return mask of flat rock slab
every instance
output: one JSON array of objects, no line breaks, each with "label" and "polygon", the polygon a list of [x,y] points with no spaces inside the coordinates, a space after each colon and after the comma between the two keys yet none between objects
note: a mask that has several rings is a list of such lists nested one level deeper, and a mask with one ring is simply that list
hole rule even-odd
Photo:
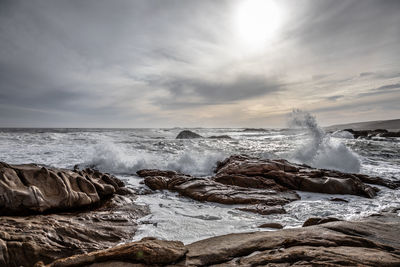
[{"label": "flat rock slab", "polygon": [[[230,234],[206,239],[184,246],[180,243],[171,243],[171,241],[144,240],[109,249],[59,260],[47,266],[60,266],[64,267],[77,266],[96,266],[100,267],[113,266],[153,266],[157,264],[161,266],[266,266],[274,267],[279,266],[400,266],[400,241],[397,236],[400,231],[400,217],[395,214],[387,214],[354,221],[339,221],[295,229],[285,229],[276,231]],[[138,251],[146,251],[145,255],[152,255],[147,262],[137,258]],[[132,252],[122,258],[121,256],[132,248]]]}]

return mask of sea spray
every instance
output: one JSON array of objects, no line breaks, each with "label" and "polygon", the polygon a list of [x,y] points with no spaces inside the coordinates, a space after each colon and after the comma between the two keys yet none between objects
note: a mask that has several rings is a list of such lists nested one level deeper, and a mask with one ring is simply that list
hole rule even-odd
[{"label": "sea spray", "polygon": [[177,151],[174,153],[163,153],[163,151],[158,151],[154,153],[149,152],[148,149],[142,150],[137,150],[129,149],[119,144],[108,142],[103,142],[93,147],[90,157],[81,165],[99,169],[101,171],[117,174],[134,174],[141,169],[152,169],[173,170],[187,174],[205,176],[212,174],[217,162],[224,159],[227,155],[221,152],[203,151],[205,152],[195,151],[188,148],[181,151]]},{"label": "sea spray", "polygon": [[331,136],[324,131],[318,124],[314,116],[307,112],[297,109],[295,109],[290,113],[288,123],[291,128],[301,128],[306,129],[309,136],[310,136],[311,140],[296,150],[292,156],[292,160],[310,165],[318,168],[333,169],[348,172],[360,172],[360,160],[358,155],[352,151],[342,143],[340,141],[331,139]]}]

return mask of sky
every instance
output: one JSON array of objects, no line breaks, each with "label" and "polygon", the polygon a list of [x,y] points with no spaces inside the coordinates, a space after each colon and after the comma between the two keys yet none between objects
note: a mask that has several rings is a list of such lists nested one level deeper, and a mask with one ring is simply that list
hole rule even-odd
[{"label": "sky", "polygon": [[218,0],[180,0],[79,0],[41,1],[0,0],[0,127],[121,127],[125,128],[156,127],[285,127],[287,115],[293,109],[302,109],[313,113],[322,125],[400,118],[400,1],[396,0]]}]

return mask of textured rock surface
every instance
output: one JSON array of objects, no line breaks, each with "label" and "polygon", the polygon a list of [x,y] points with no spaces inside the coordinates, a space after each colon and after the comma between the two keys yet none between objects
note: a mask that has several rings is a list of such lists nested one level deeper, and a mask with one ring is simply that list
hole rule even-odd
[{"label": "textured rock surface", "polygon": [[365,130],[360,130],[346,129],[343,131],[347,131],[353,134],[354,138],[363,138],[382,137],[400,137],[400,131],[396,132],[391,132],[385,129]]},{"label": "textured rock surface", "polygon": [[366,175],[343,173],[338,171],[319,169],[315,169],[305,165],[300,165],[291,163],[285,160],[266,160],[236,155],[228,158],[218,164],[216,171],[216,176],[243,175],[249,177],[262,177],[270,180],[281,186],[295,190],[333,194],[349,194],[362,196],[371,198],[376,195],[377,189],[364,183],[381,185],[393,189],[397,188],[399,184],[377,177],[371,177]]},{"label": "textured rock surface", "polygon": [[284,213],[283,205],[300,198],[294,190],[334,194],[349,194],[372,198],[376,195],[378,189],[366,184],[364,182],[395,188],[399,185],[377,177],[370,177],[365,175],[341,173],[337,171],[316,169],[303,165],[292,164],[285,160],[266,160],[242,156],[232,156],[217,165],[215,177],[198,178],[172,171],[144,170],[136,172],[140,177],[144,177],[145,184],[153,190],[161,190],[166,189],[178,192],[182,195],[196,200],[214,202],[225,204],[244,204],[249,206],[239,208],[242,210],[264,214]]},{"label": "textured rock surface", "polygon": [[[105,248],[115,245],[132,237],[137,229],[136,219],[148,213],[147,207],[138,206],[133,203],[135,197],[130,190],[125,188],[123,182],[112,176],[89,169],[81,171],[73,171],[40,167],[32,164],[26,165],[9,165],[1,163],[0,174],[1,210],[7,214],[16,214],[20,216],[0,216],[0,266],[31,266],[40,259],[48,263],[58,258]],[[44,211],[47,214],[36,214]],[[61,213],[48,213],[57,211]]]},{"label": "textured rock surface", "polygon": [[[166,241],[147,238],[137,242],[129,243],[108,249],[93,252],[86,254],[77,255],[64,259],[60,259],[46,266],[51,267],[57,267],[82,266],[97,263],[97,266],[102,266],[102,263],[108,263],[117,261],[129,263],[142,263],[146,266],[163,265],[172,264],[183,258],[187,251],[187,249],[182,242],[176,241]],[[38,263],[37,267],[45,265]],[[122,263],[121,266],[125,266]]]},{"label": "textured rock surface", "polygon": [[121,194],[129,193],[129,190],[124,187],[124,183],[111,175],[101,173],[92,169],[88,169],[77,171],[41,167],[35,164],[15,165],[11,165],[0,162],[0,211],[2,215],[25,215],[29,213],[37,213],[75,209],[97,204],[101,201],[109,198],[116,193]]},{"label": "textured rock surface", "polygon": [[185,131],[181,131],[176,137],[176,139],[189,139],[198,138],[202,138],[202,136],[189,130],[183,130]]},{"label": "textured rock surface", "polygon": [[[234,234],[215,237],[199,241],[183,247],[181,243],[173,245],[166,241],[153,241],[156,245],[146,245],[146,240],[133,243],[107,250],[96,252],[92,254],[80,255],[57,261],[48,266],[80,266],[84,265],[91,266],[153,266],[155,258],[160,265],[177,266],[268,266],[272,267],[281,266],[400,266],[400,243],[398,236],[400,229],[400,217],[395,214],[387,214],[368,218],[360,221],[338,221],[303,228],[287,229],[275,231]],[[146,249],[146,255],[152,255],[149,262],[137,260],[137,249],[125,257],[118,257],[127,251],[130,247]],[[99,260],[100,255],[108,255]],[[144,264],[134,265],[139,262],[143,262]],[[180,258],[179,262],[175,261]]]},{"label": "textured rock surface", "polygon": [[154,190],[161,190],[166,189],[178,192],[182,195],[200,201],[205,201],[226,204],[242,204],[251,205],[240,209],[263,214],[283,213],[285,212],[281,206],[299,198],[299,197],[294,191],[275,185],[268,188],[265,183],[261,183],[255,179],[250,179],[243,182],[242,176],[238,176],[238,181],[235,183],[235,176],[227,182],[223,178],[220,182],[217,178],[196,178],[186,175],[170,171],[144,170],[140,170],[137,175],[145,178],[145,184]]}]

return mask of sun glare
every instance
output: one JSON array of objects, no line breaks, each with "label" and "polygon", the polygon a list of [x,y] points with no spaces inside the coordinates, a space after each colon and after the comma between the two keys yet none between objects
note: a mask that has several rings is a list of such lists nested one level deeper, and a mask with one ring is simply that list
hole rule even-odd
[{"label": "sun glare", "polygon": [[244,0],[240,1],[236,9],[235,20],[235,26],[239,41],[251,49],[261,49],[270,41],[275,37],[280,25],[282,21],[282,13],[280,8],[274,0]]}]

